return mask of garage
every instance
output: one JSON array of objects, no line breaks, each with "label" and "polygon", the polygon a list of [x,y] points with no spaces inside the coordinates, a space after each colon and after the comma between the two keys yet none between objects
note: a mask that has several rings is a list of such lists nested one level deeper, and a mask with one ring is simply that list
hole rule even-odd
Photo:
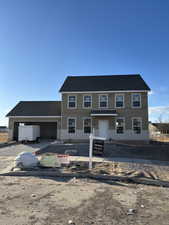
[{"label": "garage", "polygon": [[13,139],[17,141],[18,139],[18,127],[20,123],[24,123],[24,125],[39,125],[40,127],[40,138],[43,139],[57,139],[57,122],[22,122],[18,123],[20,122],[15,122],[14,125],[14,134]]},{"label": "garage", "polygon": [[40,127],[40,138],[43,139],[59,139],[60,137],[61,113],[61,102],[59,101],[20,101],[7,115],[8,118],[9,116],[9,139],[12,140],[18,140],[18,130],[19,124],[30,125],[39,125]]},{"label": "garage", "polygon": [[20,101],[7,115],[8,118],[9,116],[9,139],[12,140],[18,140],[18,127],[20,123],[24,124],[25,125],[39,125],[40,127],[40,138],[43,139],[58,139],[60,138],[61,114],[61,102],[59,101]]}]

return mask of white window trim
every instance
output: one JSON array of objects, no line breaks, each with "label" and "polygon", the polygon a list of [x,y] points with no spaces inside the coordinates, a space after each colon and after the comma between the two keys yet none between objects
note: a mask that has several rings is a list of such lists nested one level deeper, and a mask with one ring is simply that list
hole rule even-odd
[{"label": "white window trim", "polygon": [[[77,118],[75,117],[68,117],[67,120],[67,133],[70,135],[76,135],[76,122]],[[69,133],[69,119],[75,119],[75,133]]]},{"label": "white window trim", "polygon": [[[140,117],[132,117],[132,133],[135,135],[141,135],[142,133],[142,118]],[[141,123],[140,128],[141,126],[141,130],[140,134],[138,134],[134,133],[134,119],[136,119],[140,120],[140,125]]]},{"label": "white window trim", "polygon": [[[83,108],[86,109],[91,109],[92,107],[92,95],[86,95],[88,94],[84,95],[83,96]],[[84,97],[86,96],[90,96],[91,98],[91,106],[89,107],[85,107],[84,104]]]},{"label": "white window trim", "polygon": [[[115,94],[115,108],[125,108],[125,95],[123,94],[118,93],[120,94]],[[123,96],[123,106],[121,107],[116,107],[116,97],[118,96]]]},{"label": "white window trim", "polygon": [[[99,96],[98,108],[103,109],[109,108],[108,107],[109,100],[108,97],[109,97],[108,94],[99,94],[98,98]],[[103,95],[107,96],[107,106],[105,107],[100,107],[100,97]]]},{"label": "white window trim", "polygon": [[[115,120],[115,133],[118,135],[124,135],[126,130],[125,127],[125,117],[117,117]],[[117,133],[117,128],[116,124],[118,119],[123,119],[124,127],[124,132],[122,133]]]},{"label": "white window trim", "polygon": [[[73,95],[72,93],[72,95],[68,95],[67,98],[67,109],[77,109],[77,95]],[[75,96],[75,107],[69,107],[69,97],[71,96]]]},{"label": "white window trim", "polygon": [[86,119],[90,119],[91,123],[91,134],[92,132],[92,118],[90,117],[84,117],[83,120],[83,134],[88,135],[90,135],[90,133],[85,133],[84,130],[84,120]]},{"label": "white window trim", "polygon": [[[142,97],[141,93],[131,93],[131,108],[136,109],[142,108]],[[133,95],[135,95],[136,94],[140,95],[140,106],[139,107],[135,106],[133,106]]]}]

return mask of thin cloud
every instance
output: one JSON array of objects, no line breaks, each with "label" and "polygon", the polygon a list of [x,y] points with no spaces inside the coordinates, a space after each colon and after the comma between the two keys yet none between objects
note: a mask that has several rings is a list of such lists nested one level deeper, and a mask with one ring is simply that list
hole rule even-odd
[{"label": "thin cloud", "polygon": [[169,120],[169,106],[158,106],[154,107],[149,107],[149,120],[153,122],[155,122],[159,121],[159,117],[161,121],[162,119],[162,122],[168,122]]},{"label": "thin cloud", "polygon": [[155,113],[162,114],[169,114],[169,106],[157,106],[155,107],[149,107],[149,114]]}]

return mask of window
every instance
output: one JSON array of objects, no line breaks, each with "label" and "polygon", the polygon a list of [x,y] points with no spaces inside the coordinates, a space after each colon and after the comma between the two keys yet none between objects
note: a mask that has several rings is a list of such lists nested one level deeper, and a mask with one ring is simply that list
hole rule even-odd
[{"label": "window", "polygon": [[68,96],[68,108],[76,108],[76,96]]},{"label": "window", "polygon": [[134,134],[141,134],[141,119],[139,118],[133,118],[132,122],[133,126],[133,130]]},{"label": "window", "polygon": [[76,125],[75,127],[76,122],[75,118],[69,118],[68,121],[68,133],[75,133]]},{"label": "window", "polygon": [[137,94],[136,92],[136,94],[132,94],[132,107],[137,108],[141,107],[141,94]]},{"label": "window", "polygon": [[116,133],[119,134],[123,134],[124,132],[124,124],[125,126],[124,122],[124,118],[117,118],[116,121]]},{"label": "window", "polygon": [[90,108],[92,104],[92,96],[88,95],[84,96],[83,97],[83,104],[84,108]]},{"label": "window", "polygon": [[107,108],[108,106],[108,96],[106,95],[100,95],[99,98],[99,107],[102,108]]},{"label": "window", "polygon": [[124,95],[118,94],[120,95],[116,95],[115,98],[115,107],[118,108],[123,108],[124,106]]},{"label": "window", "polygon": [[86,133],[90,134],[91,132],[91,119],[89,118],[85,118],[87,119],[84,119],[83,123],[84,121],[84,133]]}]

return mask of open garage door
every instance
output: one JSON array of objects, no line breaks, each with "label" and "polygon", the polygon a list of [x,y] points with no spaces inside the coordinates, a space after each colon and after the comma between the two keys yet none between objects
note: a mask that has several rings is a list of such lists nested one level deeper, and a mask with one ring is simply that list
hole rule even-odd
[{"label": "open garage door", "polygon": [[[24,123],[26,125],[39,125],[40,127],[40,138],[43,139],[57,139],[57,122],[22,122],[22,121],[19,123]],[[14,125],[14,130],[13,139],[17,141],[18,141],[18,130],[19,122],[15,122]]]},{"label": "open garage door", "polygon": [[24,122],[25,125],[39,125],[40,127],[40,138],[45,139],[57,139],[57,122]]}]

